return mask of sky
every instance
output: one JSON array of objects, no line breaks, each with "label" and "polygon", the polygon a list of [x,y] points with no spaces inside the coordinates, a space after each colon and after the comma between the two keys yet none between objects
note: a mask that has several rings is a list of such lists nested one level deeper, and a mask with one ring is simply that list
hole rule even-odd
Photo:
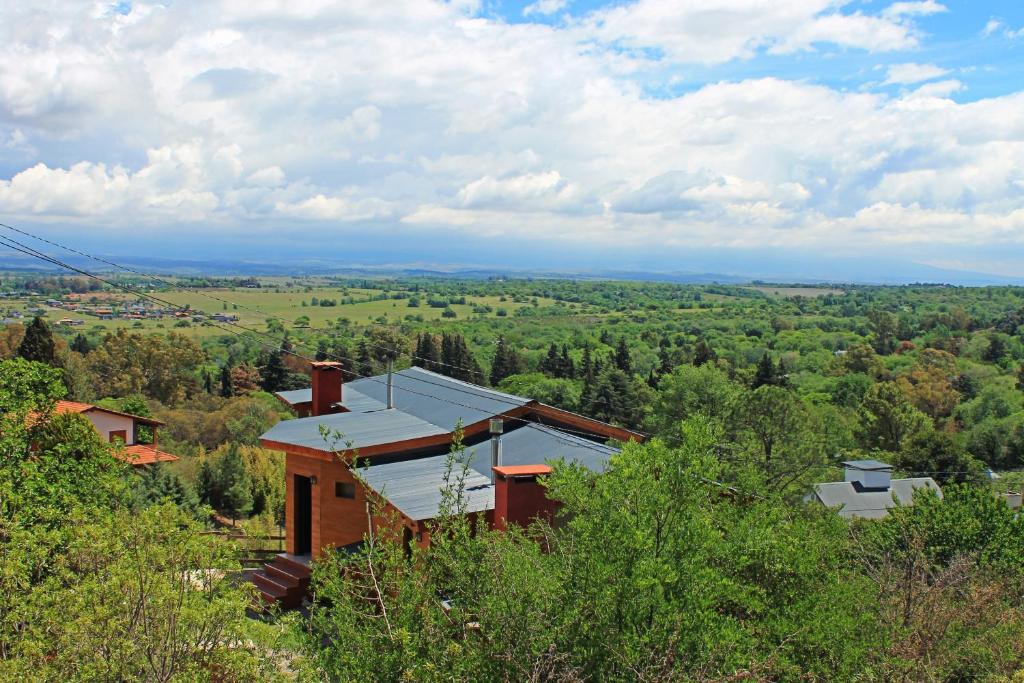
[{"label": "sky", "polygon": [[1024,3],[1020,0],[528,0],[344,0],[212,0],[177,2],[41,0],[0,4],[0,220],[102,254],[402,265],[726,273],[779,278],[898,279],[943,272],[973,272],[1024,279]]}]

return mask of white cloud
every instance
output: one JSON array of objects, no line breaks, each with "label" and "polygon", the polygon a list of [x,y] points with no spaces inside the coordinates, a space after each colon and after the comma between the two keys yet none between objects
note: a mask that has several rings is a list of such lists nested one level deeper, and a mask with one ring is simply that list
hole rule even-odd
[{"label": "white cloud", "polygon": [[882,51],[917,45],[914,17],[936,10],[937,3],[898,3],[877,14],[858,13],[842,0],[717,0],[699,3],[639,1],[602,10],[564,27],[494,21],[474,14],[474,5],[397,0],[393,2],[304,0],[155,5],[136,2],[129,16],[93,15],[93,3],[8,3],[0,9],[0,36],[10,48],[0,54],[0,160],[9,171],[0,181],[0,205],[10,218],[153,231],[190,224],[192,230],[242,233],[314,222],[320,237],[346,225],[363,228],[369,241],[385,226],[443,236],[451,231],[572,241],[590,246],[772,246],[963,243],[972,230],[983,239],[1023,242],[1024,95],[1019,93],[962,103],[949,98],[965,86],[935,64],[893,64],[887,82],[918,87],[887,94],[837,89],[802,81],[762,78],[696,85],[679,96],[652,98],[639,84],[652,62],[629,48],[660,48],[672,61],[718,64],[769,50],[780,53],[834,45]]},{"label": "white cloud", "polygon": [[751,57],[759,50],[768,49],[779,54],[808,49],[819,43],[877,51],[887,51],[910,48],[918,44],[915,29],[905,18],[906,10],[893,15],[871,16],[859,12],[843,13],[842,7],[850,3],[842,0],[779,0],[769,3],[758,0],[722,0],[705,3],[686,3],[673,0],[637,0],[631,3],[593,12],[585,24],[588,32],[598,39],[631,48],[656,48],[664,52],[668,59],[679,62],[712,64]]},{"label": "white cloud", "polygon": [[934,0],[921,0],[917,1],[895,2],[884,10],[882,14],[887,17],[926,16],[928,15],[947,12],[948,8]]},{"label": "white cloud", "polygon": [[990,19],[986,24],[981,34],[986,37],[992,34],[999,30],[1003,26],[1002,22],[996,19]]},{"label": "white cloud", "polygon": [[568,0],[538,0],[524,8],[522,13],[524,17],[528,17],[532,15],[540,15],[547,16],[563,10],[568,5]]},{"label": "white cloud", "polygon": [[912,84],[935,79],[947,74],[949,71],[933,64],[904,63],[890,65],[887,70],[887,76],[882,85],[897,84]]}]

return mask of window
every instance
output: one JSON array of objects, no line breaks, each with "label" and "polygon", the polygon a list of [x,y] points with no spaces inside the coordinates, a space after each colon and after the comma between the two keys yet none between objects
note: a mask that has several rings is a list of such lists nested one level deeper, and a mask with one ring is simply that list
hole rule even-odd
[{"label": "window", "polygon": [[111,443],[118,441],[123,444],[127,444],[127,434],[126,430],[117,430],[113,431],[110,431],[108,435],[108,441]]},{"label": "window", "polygon": [[354,499],[356,495],[355,483],[337,482],[335,484],[335,493],[336,497],[341,498]]}]

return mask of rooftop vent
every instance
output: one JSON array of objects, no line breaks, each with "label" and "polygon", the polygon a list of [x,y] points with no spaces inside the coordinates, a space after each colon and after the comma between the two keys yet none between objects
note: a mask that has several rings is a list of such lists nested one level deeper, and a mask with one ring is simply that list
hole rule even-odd
[{"label": "rooftop vent", "polygon": [[856,489],[862,491],[886,491],[890,489],[893,466],[876,460],[843,461],[845,469],[845,481],[853,484]]}]

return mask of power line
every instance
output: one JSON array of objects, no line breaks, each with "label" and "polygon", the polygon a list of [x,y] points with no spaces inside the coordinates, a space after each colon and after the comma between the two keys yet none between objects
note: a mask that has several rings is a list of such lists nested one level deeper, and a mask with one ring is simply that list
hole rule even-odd
[{"label": "power line", "polygon": [[[151,294],[137,292],[128,287],[108,280],[83,269],[78,268],[5,236],[0,236],[0,244],[19,252],[67,269],[98,281],[110,286],[162,304],[173,309],[186,310]],[[279,340],[267,333],[230,322],[228,324],[246,331],[245,333],[239,333],[211,322],[212,326],[240,336],[246,336],[251,338],[251,334],[258,334],[272,338],[279,344],[283,344],[284,340]],[[490,395],[474,393],[463,387],[454,389],[475,397],[485,397],[516,408],[522,407],[522,404]],[[444,402],[471,410],[477,410],[472,406],[415,391],[404,387],[403,390],[413,394]],[[559,431],[577,434],[587,438],[605,438],[600,434],[559,427]],[[279,348],[280,351],[309,362],[317,361],[285,348],[272,346],[264,343],[265,348]],[[408,378],[451,390],[452,386],[412,376]],[[352,371],[356,377],[386,385],[386,381],[373,376],[360,375]],[[334,354],[333,358],[355,364],[353,359]],[[510,419],[521,421],[525,424],[536,424],[528,420],[511,416],[506,416]],[[563,442],[573,445],[582,445],[567,441]]]},{"label": "power line", "polygon": [[[140,271],[39,236],[1,222],[1,227],[64,250],[157,282],[171,288],[183,288],[181,286],[151,274]],[[34,253],[29,254],[95,279],[124,291],[141,296],[177,310],[184,311],[189,309],[185,306],[180,306],[154,296],[134,290],[106,280],[88,272],[69,265],[12,239],[0,236],[0,239],[18,244]],[[407,355],[412,359],[436,364],[473,373],[478,372],[479,368],[473,369],[420,357],[411,352],[405,352],[364,339],[369,345],[398,356]],[[183,287],[212,300],[253,311],[271,319],[285,322],[284,318],[271,315],[261,310],[214,296],[199,289],[198,288]],[[225,321],[231,325],[258,334],[270,334],[232,321]],[[333,354],[324,354],[339,360],[345,360],[355,365],[356,360]],[[609,401],[595,398],[591,401],[606,406],[613,407]],[[311,350],[312,346],[301,341],[297,344]],[[411,378],[428,383],[432,382],[420,378]],[[220,329],[224,327],[210,323]],[[519,405],[512,402],[507,402],[511,405]],[[496,339],[489,343],[496,344]]]}]

